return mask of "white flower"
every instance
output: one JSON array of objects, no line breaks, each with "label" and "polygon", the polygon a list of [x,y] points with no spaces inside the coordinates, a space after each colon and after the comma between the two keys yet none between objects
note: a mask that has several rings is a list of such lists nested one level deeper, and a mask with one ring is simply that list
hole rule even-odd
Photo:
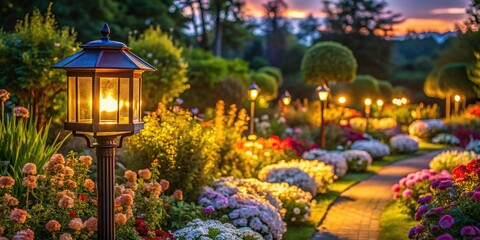
[{"label": "white flower", "polygon": [[366,171],[368,167],[372,164],[372,158],[368,152],[361,150],[348,150],[344,152],[343,151],[343,155],[346,159],[348,164],[348,167],[349,171],[354,172],[362,172]]},{"label": "white flower", "polygon": [[321,162],[323,162],[334,167],[334,171],[337,176],[340,177],[344,176],[347,172],[348,170],[348,166],[347,161],[344,156],[340,153],[336,152],[329,152],[322,149],[313,149],[309,151],[308,151],[303,154],[303,158],[310,160],[314,160],[315,159]]},{"label": "white flower", "polygon": [[451,172],[455,166],[462,164],[466,164],[472,160],[472,159],[476,159],[480,157],[480,155],[475,153],[474,151],[459,151],[453,150],[455,151],[445,151],[440,153],[433,158],[429,164],[430,168],[438,171],[447,170]]},{"label": "white flower", "polygon": [[473,140],[471,141],[470,141],[466,147],[466,150],[469,151],[473,151],[477,153],[480,153],[480,140]]},{"label": "white flower", "polygon": [[441,133],[432,139],[433,144],[434,143],[440,144],[457,145],[460,143],[460,140],[455,136],[451,134],[445,133]]},{"label": "white flower", "polygon": [[360,150],[362,150],[368,152],[373,159],[381,159],[386,156],[390,155],[390,151],[389,147],[385,144],[381,143],[380,141],[374,140],[360,140],[355,142],[351,145],[351,149]]},{"label": "white flower", "polygon": [[255,232],[251,229],[247,227],[237,228],[230,224],[221,222],[216,220],[209,220],[203,221],[199,219],[195,219],[194,221],[188,222],[185,228],[177,230],[173,234],[176,239],[215,239],[230,240],[253,239],[260,240],[264,238],[260,234]]},{"label": "white flower", "polygon": [[402,135],[397,135],[391,138],[390,140],[390,144],[392,148],[395,152],[402,153],[413,153],[419,150],[419,145],[418,141],[414,138],[407,135],[401,134]]},{"label": "white flower", "polygon": [[296,207],[296,208],[293,209],[294,214],[298,215],[302,212],[301,211],[300,209]]}]

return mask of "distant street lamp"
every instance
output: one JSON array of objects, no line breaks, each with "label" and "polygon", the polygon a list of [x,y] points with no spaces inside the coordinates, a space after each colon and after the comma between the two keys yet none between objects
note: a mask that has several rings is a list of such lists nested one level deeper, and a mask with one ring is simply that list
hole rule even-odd
[{"label": "distant street lamp", "polygon": [[338,98],[338,103],[342,105],[346,103],[346,98],[342,96]]},{"label": "distant street lamp", "polygon": [[455,103],[453,104],[455,104],[454,107],[455,115],[458,116],[459,114],[459,103],[461,99],[462,98],[458,95],[455,95],[454,98]]},{"label": "distant street lamp", "polygon": [[378,111],[378,117],[381,118],[381,114],[384,103],[384,101],[380,99],[378,99],[376,103],[377,103]]},{"label": "distant street lamp", "polygon": [[324,109],[326,108],[326,104],[330,91],[330,89],[324,85],[317,87],[316,92],[319,98],[320,102],[320,113],[321,117],[320,130],[320,137],[319,135],[320,141],[320,148],[325,149],[326,144],[325,143],[325,133],[324,114]]},{"label": "distant street lamp", "polygon": [[365,107],[365,114],[366,120],[365,133],[368,133],[369,118],[371,106],[372,102],[370,98],[366,98],[364,101]]},{"label": "distant street lamp", "polygon": [[[97,183],[98,227],[97,238],[101,240],[108,240],[115,239],[115,223],[114,219],[115,199],[115,159],[116,149],[122,146],[123,138],[137,133],[143,128],[144,124],[141,120],[141,102],[142,72],[147,71],[155,71],[155,68],[137,56],[130,52],[128,47],[123,43],[109,40],[110,27],[105,23],[101,30],[102,38],[82,45],[83,50],[56,63],[52,67],[67,70],[67,118],[63,129],[72,131],[74,136],[83,137],[87,142],[87,146],[95,149],[97,160]],[[92,145],[91,136],[95,141]]]},{"label": "distant street lamp", "polygon": [[338,102],[340,106],[340,124],[342,124],[344,112],[344,108],[345,108],[344,106],[346,102],[346,98],[343,96],[342,96],[338,98]]},{"label": "distant street lamp", "polygon": [[282,112],[282,116],[285,116],[286,111],[287,107],[291,102],[292,98],[290,94],[287,89],[283,95],[282,94],[281,100],[283,104]]},{"label": "distant street lamp", "polygon": [[254,116],[255,102],[260,92],[260,89],[256,83],[254,82],[249,86],[248,91],[248,98],[251,103],[250,118],[250,128],[249,139],[251,138],[255,139],[254,130]]}]

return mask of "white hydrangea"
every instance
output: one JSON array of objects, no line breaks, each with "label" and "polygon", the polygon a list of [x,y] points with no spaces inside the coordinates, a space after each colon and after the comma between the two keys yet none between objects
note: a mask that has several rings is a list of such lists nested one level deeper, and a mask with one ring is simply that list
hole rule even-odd
[{"label": "white hydrangea", "polygon": [[460,143],[460,140],[455,136],[451,134],[445,133],[441,133],[432,139],[433,144],[434,143],[440,144],[457,145]]},{"label": "white hydrangea", "polygon": [[419,150],[419,141],[414,138],[408,135],[402,134],[394,136],[390,140],[390,144],[393,150],[398,153],[413,153]]},{"label": "white hydrangea", "polygon": [[445,129],[445,125],[442,120],[438,119],[431,119],[427,120],[417,120],[415,121],[409,126],[408,131],[410,135],[422,138],[429,138],[433,136],[437,133]]},{"label": "white hydrangea", "polygon": [[310,192],[314,197],[317,192],[326,192],[328,184],[332,183],[335,177],[333,167],[322,162],[306,160],[301,160],[291,160],[287,162],[283,161],[272,165],[267,166],[260,170],[258,177],[260,180],[270,182],[285,182],[291,185],[297,186],[304,190]]},{"label": "white hydrangea", "polygon": [[187,223],[186,227],[178,230],[173,233],[175,239],[182,240],[200,239],[205,240],[251,240],[262,240],[263,238],[260,234],[254,231],[250,227],[245,227],[237,228],[231,224],[227,223],[223,223],[219,221],[215,220],[209,220],[203,221],[199,219],[195,219],[192,221]]},{"label": "white hydrangea", "polygon": [[329,152],[322,149],[313,149],[309,151],[308,151],[303,154],[303,159],[313,160],[315,159],[321,162],[323,162],[334,167],[334,171],[337,176],[340,177],[344,176],[347,172],[348,170],[348,166],[347,161],[343,155],[343,154],[336,152]]},{"label": "white hydrangea", "polygon": [[344,152],[342,153],[347,161],[349,172],[365,172],[367,169],[372,163],[372,158],[368,152],[361,150],[348,150]]},{"label": "white hydrangea", "polygon": [[469,151],[473,151],[477,153],[480,153],[480,140],[471,140],[466,147],[466,150]]},{"label": "white hydrangea", "polygon": [[380,141],[374,140],[360,140],[355,142],[351,145],[351,149],[358,150],[362,150],[368,152],[372,158],[373,159],[381,159],[386,156],[390,155],[390,151],[389,147],[385,144],[381,143]]},{"label": "white hydrangea", "polygon": [[429,164],[430,168],[438,171],[447,170],[451,172],[452,172],[453,168],[461,164],[466,164],[472,160],[475,159],[479,158],[480,155],[477,154],[473,151],[458,151],[455,150],[451,151],[445,151],[440,153],[433,158]]}]

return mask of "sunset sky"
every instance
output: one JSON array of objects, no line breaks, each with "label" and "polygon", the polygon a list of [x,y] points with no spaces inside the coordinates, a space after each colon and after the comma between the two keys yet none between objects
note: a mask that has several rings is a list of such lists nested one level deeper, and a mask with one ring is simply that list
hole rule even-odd
[{"label": "sunset sky", "polygon": [[[409,30],[414,30],[419,32],[428,31],[432,31],[445,32],[454,29],[454,23],[459,22],[465,19],[465,7],[468,6],[469,0],[387,0],[389,7],[393,12],[402,14],[407,19],[396,27],[396,34],[402,34]],[[293,18],[302,18],[306,16],[310,13],[317,17],[322,17],[321,9],[322,7],[321,0],[285,0],[289,8],[286,16]],[[247,0],[248,13],[254,16],[263,16],[263,10],[261,4],[267,0]]]}]

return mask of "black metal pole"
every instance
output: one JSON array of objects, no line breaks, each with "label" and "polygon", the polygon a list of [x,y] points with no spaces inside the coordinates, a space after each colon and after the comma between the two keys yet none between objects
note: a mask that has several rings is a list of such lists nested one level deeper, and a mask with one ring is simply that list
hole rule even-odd
[{"label": "black metal pole", "polygon": [[115,136],[100,137],[96,137],[97,143],[95,146],[95,150],[97,158],[97,199],[98,229],[97,236],[99,240],[115,240],[115,235],[114,208],[115,204],[115,194],[114,190],[115,184],[115,163],[116,149],[117,145],[115,140]]},{"label": "black metal pole", "polygon": [[324,116],[324,105],[326,101],[320,101],[321,122],[320,127],[320,148],[325,149],[325,133]]},{"label": "black metal pole", "polygon": [[370,105],[366,105],[365,114],[366,112],[366,122],[365,133],[368,133],[369,121],[370,109]]},{"label": "black metal pole", "polygon": [[250,124],[250,135],[253,135],[254,133],[254,110],[255,106],[254,108],[255,102],[253,101],[251,101],[251,105],[250,116],[251,117]]}]

